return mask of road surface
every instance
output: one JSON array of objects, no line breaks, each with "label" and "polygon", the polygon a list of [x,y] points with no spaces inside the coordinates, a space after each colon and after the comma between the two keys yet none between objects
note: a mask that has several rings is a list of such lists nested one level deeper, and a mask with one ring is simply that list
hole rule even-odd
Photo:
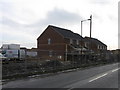
[{"label": "road surface", "polygon": [[120,77],[120,73],[119,75],[118,71],[120,68],[118,67],[118,63],[113,63],[115,64],[112,64],[96,67],[91,68],[82,70],[78,70],[76,71],[66,73],[62,73],[55,75],[50,76],[42,78],[41,77],[37,78],[33,78],[29,79],[19,80],[8,82],[8,83],[3,85],[2,87],[5,88],[68,88],[66,89],[71,90],[75,88],[118,88],[120,84],[118,82],[118,74]]}]

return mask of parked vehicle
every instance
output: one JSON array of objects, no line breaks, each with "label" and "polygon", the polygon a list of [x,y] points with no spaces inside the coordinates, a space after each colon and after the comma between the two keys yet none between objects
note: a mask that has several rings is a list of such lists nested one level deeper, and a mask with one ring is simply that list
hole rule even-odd
[{"label": "parked vehicle", "polygon": [[0,63],[9,63],[7,62],[11,59],[9,59],[0,53]]},{"label": "parked vehicle", "polygon": [[10,59],[11,60],[21,60],[25,58],[26,54],[25,55],[25,50],[4,50],[3,53],[4,51],[4,56]]},{"label": "parked vehicle", "polygon": [[7,59],[7,57],[3,56],[0,52],[0,61],[3,60]]}]

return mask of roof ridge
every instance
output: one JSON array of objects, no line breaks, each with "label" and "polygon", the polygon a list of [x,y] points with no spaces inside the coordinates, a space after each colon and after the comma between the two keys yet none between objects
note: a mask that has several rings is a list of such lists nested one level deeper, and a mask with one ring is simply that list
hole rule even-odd
[{"label": "roof ridge", "polygon": [[96,40],[97,42],[98,43],[106,45],[106,44],[103,43],[103,42],[96,38],[85,37],[84,39],[89,39],[94,42],[93,40]]},{"label": "roof ridge", "polygon": [[68,29],[59,27],[58,26],[50,25],[48,26],[53,27],[66,30],[71,31],[73,34],[74,32]]},{"label": "roof ridge", "polygon": [[80,34],[76,33],[75,33],[72,31],[68,29],[63,28],[51,25],[48,26],[51,27],[56,31],[66,38],[79,39],[83,38]]}]

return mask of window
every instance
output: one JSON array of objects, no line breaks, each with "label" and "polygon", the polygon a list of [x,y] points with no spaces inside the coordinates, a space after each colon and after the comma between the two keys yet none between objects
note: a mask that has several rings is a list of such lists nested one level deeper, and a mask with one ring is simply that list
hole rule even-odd
[{"label": "window", "polygon": [[51,43],[51,39],[49,37],[48,42],[49,46]]},{"label": "window", "polygon": [[52,51],[49,51],[49,57],[52,57]]},{"label": "window", "polygon": [[62,58],[61,54],[59,57],[58,55],[58,59],[62,59]]},{"label": "window", "polygon": [[102,46],[102,49],[104,49],[104,46]]},{"label": "window", "polygon": [[79,45],[79,40],[75,40],[77,41],[76,44]]},{"label": "window", "polygon": [[71,38],[70,40],[70,44],[73,44],[73,40]]},{"label": "window", "polygon": [[100,49],[99,45],[98,44],[98,49]]},{"label": "window", "polygon": [[90,43],[86,42],[85,43],[85,47],[88,47],[88,44]]},{"label": "window", "polygon": [[108,49],[105,47],[104,45],[104,49]]}]

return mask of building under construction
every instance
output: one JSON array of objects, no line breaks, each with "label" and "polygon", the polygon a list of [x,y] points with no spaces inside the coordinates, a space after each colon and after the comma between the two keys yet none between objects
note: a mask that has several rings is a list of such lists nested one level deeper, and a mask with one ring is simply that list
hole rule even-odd
[{"label": "building under construction", "polygon": [[78,59],[83,60],[81,59],[85,58],[85,55],[89,55],[91,53],[96,53],[105,52],[107,50],[107,46],[103,43],[97,39],[93,38],[86,37],[84,38],[77,33],[75,33],[70,30],[54,26],[50,25],[44,30],[44,31],[37,39],[38,56],[41,58],[46,59],[54,59],[67,61],[68,60],[80,60]]}]

